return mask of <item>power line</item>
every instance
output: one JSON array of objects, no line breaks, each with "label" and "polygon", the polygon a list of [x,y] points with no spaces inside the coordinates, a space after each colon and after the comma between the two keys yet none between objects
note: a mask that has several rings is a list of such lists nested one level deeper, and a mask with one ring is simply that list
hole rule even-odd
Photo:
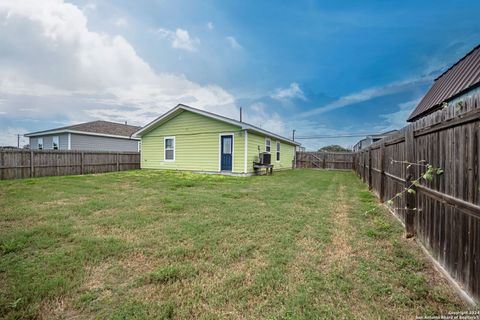
[{"label": "power line", "polygon": [[315,139],[334,138],[354,137],[364,137],[374,135],[380,135],[383,133],[359,133],[358,134],[354,134],[334,135],[327,135],[307,136],[299,136],[295,138],[297,139]]}]

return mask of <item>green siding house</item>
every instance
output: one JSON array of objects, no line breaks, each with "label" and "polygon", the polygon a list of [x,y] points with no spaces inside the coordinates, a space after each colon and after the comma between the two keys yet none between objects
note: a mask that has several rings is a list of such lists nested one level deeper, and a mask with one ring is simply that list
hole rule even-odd
[{"label": "green siding house", "polygon": [[248,124],[212,113],[180,104],[135,133],[136,136],[141,138],[141,169],[163,169],[247,175],[254,174],[254,162],[258,161],[260,152],[269,152],[274,170],[291,169],[295,154],[295,148],[300,144],[291,140]]}]

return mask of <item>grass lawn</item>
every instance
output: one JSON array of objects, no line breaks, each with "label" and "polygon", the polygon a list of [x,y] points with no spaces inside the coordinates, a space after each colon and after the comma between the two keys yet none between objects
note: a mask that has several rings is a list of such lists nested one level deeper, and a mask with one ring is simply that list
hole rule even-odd
[{"label": "grass lawn", "polygon": [[413,318],[417,315],[436,315],[449,311],[466,309],[447,284],[428,262],[414,242],[403,238],[401,225],[383,209],[364,215],[377,201],[353,173],[309,170],[295,170],[268,177],[233,177],[154,171],[135,171],[95,175],[40,178],[0,182],[0,318],[109,318],[113,319],[174,318],[228,319]]}]

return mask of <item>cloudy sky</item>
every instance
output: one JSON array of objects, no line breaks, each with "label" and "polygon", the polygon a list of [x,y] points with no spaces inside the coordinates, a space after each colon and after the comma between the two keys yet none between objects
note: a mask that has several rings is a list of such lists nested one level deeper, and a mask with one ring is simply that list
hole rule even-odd
[{"label": "cloudy sky", "polygon": [[[298,136],[374,133],[401,127],[408,115],[431,84],[434,78],[480,42],[479,1],[290,1],[160,1],[119,1],[1,0],[0,5],[0,145],[16,143],[16,134],[57,127],[80,122],[99,119],[144,125],[180,102],[238,119],[238,107],[243,107],[245,121],[289,137],[295,128]],[[352,146],[358,138],[302,140],[309,149],[332,143]]]}]

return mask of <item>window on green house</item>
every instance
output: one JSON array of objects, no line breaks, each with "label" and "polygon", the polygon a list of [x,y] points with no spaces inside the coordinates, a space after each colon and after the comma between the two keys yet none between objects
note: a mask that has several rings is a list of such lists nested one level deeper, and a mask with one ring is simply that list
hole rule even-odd
[{"label": "window on green house", "polygon": [[271,140],[267,138],[265,140],[265,152],[271,152]]},{"label": "window on green house", "polygon": [[164,144],[165,148],[164,153],[164,157],[165,161],[175,161],[175,137],[165,137],[164,140]]},{"label": "window on green house", "polygon": [[280,143],[278,142],[276,142],[276,161],[280,161]]}]

